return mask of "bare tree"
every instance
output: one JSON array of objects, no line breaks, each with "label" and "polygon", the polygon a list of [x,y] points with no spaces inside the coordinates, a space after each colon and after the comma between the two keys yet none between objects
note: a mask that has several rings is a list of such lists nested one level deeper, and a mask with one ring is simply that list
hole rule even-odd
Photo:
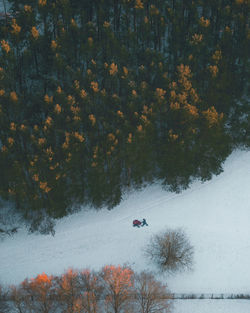
[{"label": "bare tree", "polygon": [[33,313],[34,311],[32,308],[32,303],[33,303],[32,299],[32,295],[23,288],[23,285],[18,285],[20,286],[11,286],[10,296],[10,300],[16,311],[16,312],[21,313]]},{"label": "bare tree", "polygon": [[164,272],[173,273],[177,271],[181,271],[187,269],[191,269],[193,262],[193,247],[190,243],[184,231],[180,228],[175,230],[168,229],[160,234],[153,235],[147,247],[145,252],[146,256],[150,258],[156,265],[160,271]]},{"label": "bare tree", "polygon": [[89,270],[85,270],[81,272],[80,271],[79,276],[81,292],[81,299],[80,304],[84,312],[85,313],[95,313],[99,312],[100,302],[101,298],[103,294],[103,287],[101,283],[101,279],[99,275],[98,275],[94,272],[90,272]]},{"label": "bare tree", "polygon": [[81,302],[81,293],[79,279],[79,275],[78,271],[71,269],[68,270],[68,271],[59,278],[57,292],[58,295],[60,300],[59,300],[63,307],[63,312],[68,313],[74,313],[81,312],[82,307]]},{"label": "bare tree", "polygon": [[101,275],[103,279],[104,291],[106,298],[106,312],[111,313],[117,313],[128,312],[129,310],[131,295],[133,284],[133,278],[134,272],[130,268],[126,267],[116,266],[111,265],[109,266],[105,266],[102,270]]},{"label": "bare tree", "polygon": [[6,289],[5,291],[1,285],[0,286],[0,311],[1,313],[5,313],[10,312],[9,307],[6,296],[7,296],[7,294]]},{"label": "bare tree", "polygon": [[141,313],[149,313],[164,312],[166,313],[171,311],[171,305],[170,298],[171,300],[171,295],[167,289],[167,287],[160,282],[156,281],[152,273],[141,272],[140,274],[135,274],[135,284],[134,288],[136,312]]},{"label": "bare tree", "polygon": [[23,221],[20,213],[16,210],[6,201],[3,201],[0,197],[0,239],[3,238],[8,235],[10,236],[15,234],[18,231],[19,227],[23,225]]},{"label": "bare tree", "polygon": [[6,5],[5,0],[2,0],[3,5],[5,14],[6,24],[7,26],[7,16]]}]

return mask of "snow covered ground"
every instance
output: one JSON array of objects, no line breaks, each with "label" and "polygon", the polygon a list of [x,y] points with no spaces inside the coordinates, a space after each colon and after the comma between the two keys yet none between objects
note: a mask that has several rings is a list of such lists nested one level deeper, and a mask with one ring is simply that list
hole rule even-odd
[{"label": "snow covered ground", "polygon": [[248,300],[214,300],[208,299],[210,300],[175,300],[174,303],[174,313],[249,313],[250,311],[250,301]]},{"label": "snow covered ground", "polygon": [[[224,172],[210,181],[205,183],[196,182],[187,190],[179,194],[170,193],[165,191],[157,184],[126,194],[121,204],[113,210],[89,211],[86,207],[80,212],[59,221],[56,226],[56,233],[54,237],[34,234],[30,235],[24,230],[0,242],[0,282],[8,284],[18,283],[27,277],[33,277],[39,273],[59,274],[70,267],[81,269],[87,267],[98,269],[106,264],[130,264],[135,270],[154,269],[146,260],[143,254],[143,250],[151,235],[167,227],[183,227],[195,248],[195,264],[192,272],[183,273],[170,277],[160,277],[167,282],[171,292],[182,293],[250,293],[250,195],[249,191],[250,181],[250,151],[235,151],[224,164]],[[132,228],[132,219],[144,217],[148,220],[149,226],[138,229]],[[180,299],[176,313],[189,312],[187,307]],[[237,312],[244,312],[244,303],[248,303],[248,312],[250,312],[250,301],[240,300],[242,306]],[[226,300],[237,304],[239,300]],[[219,310],[215,312],[232,312]]]}]

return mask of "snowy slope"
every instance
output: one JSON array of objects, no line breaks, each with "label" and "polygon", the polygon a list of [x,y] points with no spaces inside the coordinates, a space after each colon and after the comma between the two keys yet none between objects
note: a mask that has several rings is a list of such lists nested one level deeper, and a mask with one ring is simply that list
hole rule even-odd
[{"label": "snowy slope", "polygon": [[[167,281],[171,291],[179,293],[250,293],[250,196],[249,192],[250,180],[250,152],[242,151],[235,151],[224,164],[224,173],[203,184],[199,182],[194,183],[190,189],[178,194],[166,192],[157,184],[125,195],[121,204],[112,211],[104,209],[98,212],[88,211],[86,207],[81,212],[63,219],[57,223],[55,237],[38,235],[28,235],[24,230],[0,243],[0,282],[5,283],[18,283],[27,277],[32,277],[42,272],[50,274],[60,274],[69,267],[80,268],[88,267],[98,269],[105,264],[123,264],[127,261],[135,270],[154,269],[151,265],[147,263],[143,255],[143,250],[151,235],[167,227],[183,227],[195,248],[195,263],[193,272],[162,278]],[[133,229],[132,224],[133,218],[147,218],[149,226],[139,229]]]}]

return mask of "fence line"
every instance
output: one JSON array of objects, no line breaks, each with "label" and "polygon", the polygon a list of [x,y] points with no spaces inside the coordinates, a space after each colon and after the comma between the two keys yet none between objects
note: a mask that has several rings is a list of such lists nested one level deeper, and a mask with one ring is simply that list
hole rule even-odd
[{"label": "fence line", "polygon": [[[241,294],[229,293],[170,293],[165,296],[166,297],[159,298],[157,299],[176,300],[180,299],[183,300],[189,300],[196,299],[200,300],[207,299],[218,300],[222,299],[227,300],[238,300],[242,299],[246,300],[250,300],[250,293]],[[2,294],[1,301],[6,302],[12,302],[12,299],[9,293],[7,293],[3,295]],[[105,295],[100,296],[102,297],[97,297],[96,300],[101,301],[105,301],[106,297]],[[132,300],[137,298],[137,294],[132,294],[130,295],[130,299]],[[32,298],[33,301],[33,299],[32,295],[25,295],[24,298]],[[55,294],[53,299],[58,300],[57,296]]]},{"label": "fence line", "polygon": [[192,299],[246,299],[250,300],[250,293],[241,293],[237,294],[233,293],[172,293],[171,295],[173,300],[178,299],[183,299],[187,300]]}]

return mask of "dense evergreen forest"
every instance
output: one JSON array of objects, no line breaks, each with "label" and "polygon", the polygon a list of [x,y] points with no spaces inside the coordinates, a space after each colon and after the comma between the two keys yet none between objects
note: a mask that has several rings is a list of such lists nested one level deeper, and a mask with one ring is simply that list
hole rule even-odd
[{"label": "dense evergreen forest", "polygon": [[81,204],[91,204],[97,208],[104,206],[112,208],[121,201],[122,193],[128,186],[136,188],[159,179],[167,189],[178,192],[187,187],[193,179],[207,180],[222,171],[222,163],[236,145],[250,145],[249,69],[250,34],[249,21],[250,0],[91,0],[8,0],[11,7],[8,14],[1,19],[0,42],[0,197],[13,205],[35,229],[44,216],[59,218],[69,213],[72,207]]}]

